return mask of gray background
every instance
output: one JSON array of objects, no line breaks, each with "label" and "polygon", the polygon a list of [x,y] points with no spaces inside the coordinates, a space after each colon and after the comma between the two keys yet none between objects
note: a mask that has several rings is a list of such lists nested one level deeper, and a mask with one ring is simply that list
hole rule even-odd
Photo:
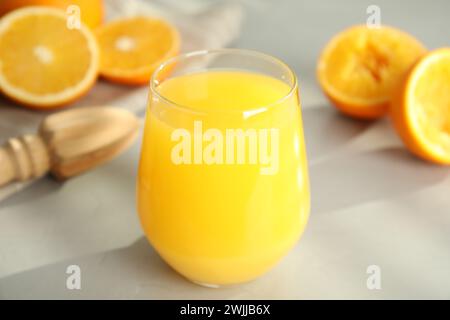
[{"label": "gray background", "polygon": [[[187,282],[164,264],[143,237],[135,211],[134,191],[136,168],[139,155],[139,143],[117,159],[95,171],[62,184],[46,178],[0,204],[0,298],[173,298],[269,299],[350,298],[450,298],[450,180],[447,168],[430,165],[411,156],[404,148],[392,130],[389,121],[359,122],[340,116],[322,95],[315,79],[315,65],[320,50],[332,35],[349,25],[365,23],[367,5],[374,4],[381,6],[383,23],[399,27],[413,34],[430,48],[448,46],[450,42],[450,1],[287,1],[254,1],[243,1],[246,13],[241,35],[233,46],[259,50],[275,55],[288,63],[299,76],[312,191],[312,213],[307,229],[299,244],[272,272],[251,283],[235,287],[216,289],[203,288]],[[81,265],[82,273],[82,291],[70,291],[65,288],[66,267],[71,264]],[[382,273],[382,290],[367,290],[368,265],[379,265]]]}]

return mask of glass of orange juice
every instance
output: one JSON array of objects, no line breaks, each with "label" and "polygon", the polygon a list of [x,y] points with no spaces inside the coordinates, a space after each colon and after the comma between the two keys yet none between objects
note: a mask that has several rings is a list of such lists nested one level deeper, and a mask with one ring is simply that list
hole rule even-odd
[{"label": "glass of orange juice", "polygon": [[296,243],[303,231],[308,220],[310,200],[307,167],[297,80],[292,70],[278,59],[258,52],[234,49],[225,49],[188,53],[168,60],[155,71],[151,83],[137,184],[137,205],[142,226],[149,241],[164,260],[174,269],[193,282],[210,286],[218,286],[246,282],[263,274],[274,266]]}]

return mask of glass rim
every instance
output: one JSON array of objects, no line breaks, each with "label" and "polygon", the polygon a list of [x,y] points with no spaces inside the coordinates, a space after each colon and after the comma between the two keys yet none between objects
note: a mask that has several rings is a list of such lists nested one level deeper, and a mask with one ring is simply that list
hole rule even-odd
[{"label": "glass rim", "polygon": [[[282,60],[271,55],[254,50],[233,48],[221,48],[223,49],[200,50],[180,54],[165,60],[155,69],[150,80],[150,93],[171,106],[186,112],[205,114],[218,113],[237,113],[242,114],[246,112],[264,109],[265,110],[269,109],[281,104],[288,99],[297,91],[298,85],[298,80],[294,71],[284,62]],[[283,96],[268,104],[262,105],[257,107],[232,110],[215,109],[213,110],[199,110],[198,108],[191,106],[177,103],[166,97],[157,90],[157,86],[161,83],[157,79],[158,75],[171,64],[194,57],[211,55],[214,54],[240,54],[262,58],[276,63],[285,68],[293,79],[292,84],[289,84],[289,91]],[[205,71],[209,70],[205,67]]]}]

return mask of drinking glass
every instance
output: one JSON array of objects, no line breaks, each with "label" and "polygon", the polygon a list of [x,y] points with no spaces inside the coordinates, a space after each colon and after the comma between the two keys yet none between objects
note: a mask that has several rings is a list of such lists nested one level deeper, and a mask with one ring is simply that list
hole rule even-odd
[{"label": "drinking glass", "polygon": [[308,219],[310,200],[307,167],[297,80],[295,74],[286,64],[275,58],[259,52],[235,49],[222,49],[184,54],[164,62],[154,73],[151,82],[137,182],[137,203],[140,220],[146,236],[159,255],[176,271],[193,282],[209,286],[217,286],[242,283],[262,275],[278,263],[293,247],[303,232]]}]

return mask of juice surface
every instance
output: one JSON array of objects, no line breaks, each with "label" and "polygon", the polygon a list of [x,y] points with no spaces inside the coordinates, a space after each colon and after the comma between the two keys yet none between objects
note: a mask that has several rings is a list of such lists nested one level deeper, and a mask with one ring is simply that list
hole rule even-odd
[{"label": "juice surface", "polygon": [[[243,71],[224,70],[200,72],[174,77],[163,82],[157,89],[162,99],[156,95],[150,96],[138,175],[138,209],[142,225],[149,240],[165,261],[181,274],[193,281],[208,284],[222,285],[244,282],[255,278],[273,267],[296,243],[306,224],[309,211],[309,189],[301,117],[297,92],[290,93],[290,87],[282,81],[260,74]],[[195,142],[195,122],[200,123],[203,133],[212,128],[225,135],[227,129],[258,130],[272,128],[278,129],[277,161],[274,156],[270,165],[266,162],[251,163],[249,150],[243,163],[220,163],[206,164],[202,158],[195,159],[194,152],[200,148],[205,150],[210,141]],[[173,131],[182,127],[192,134],[192,163],[175,164],[171,157],[174,146]],[[262,168],[272,168],[269,174],[262,174]],[[179,105],[174,107],[168,100]],[[271,145],[272,154],[276,149]]]}]

